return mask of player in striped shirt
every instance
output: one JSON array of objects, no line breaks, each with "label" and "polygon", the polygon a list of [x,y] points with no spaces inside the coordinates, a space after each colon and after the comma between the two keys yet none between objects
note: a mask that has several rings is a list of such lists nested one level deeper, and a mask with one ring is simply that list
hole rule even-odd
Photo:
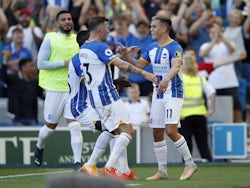
[{"label": "player in striped shirt", "polygon": [[131,63],[139,68],[143,68],[150,63],[153,65],[153,72],[158,78],[158,84],[154,84],[150,117],[150,127],[153,128],[154,144],[154,150],[158,163],[158,171],[152,176],[147,178],[147,180],[155,180],[166,179],[168,178],[167,169],[167,145],[163,135],[165,131],[174,143],[177,150],[185,161],[185,167],[180,179],[181,180],[189,179],[197,169],[197,167],[193,160],[184,137],[178,133],[178,128],[183,101],[183,85],[180,70],[182,63],[183,49],[177,42],[170,38],[169,33],[172,22],[168,18],[157,16],[152,19],[150,31],[152,35],[152,38],[157,41],[150,44],[139,60],[132,59],[126,52],[122,46],[120,48],[120,53],[123,51],[123,56]]},{"label": "player in striped shirt", "polygon": [[119,157],[125,150],[130,141],[134,135],[134,131],[130,122],[129,116],[125,106],[113,84],[111,74],[110,65],[113,64],[118,67],[121,71],[134,73],[135,74],[139,74],[143,76],[151,82],[157,83],[157,77],[152,74],[138,68],[134,66],[114,55],[110,48],[104,42],[109,32],[108,20],[103,17],[93,17],[88,23],[90,33],[90,37],[81,48],[79,54],[81,64],[85,79],[84,79],[90,101],[93,108],[97,110],[104,127],[110,132],[114,131],[114,134],[119,136],[115,143],[108,160],[104,167],[102,169],[102,174],[115,175],[115,165]]}]

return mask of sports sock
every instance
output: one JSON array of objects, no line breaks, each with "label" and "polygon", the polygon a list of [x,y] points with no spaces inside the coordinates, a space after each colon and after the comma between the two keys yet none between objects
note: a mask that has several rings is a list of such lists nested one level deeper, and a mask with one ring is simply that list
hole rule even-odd
[{"label": "sports sock", "polygon": [[123,133],[120,134],[118,138],[115,142],[113,149],[110,155],[109,159],[106,164],[105,166],[109,169],[114,168],[117,162],[119,157],[120,157],[121,153],[123,153],[126,148],[128,145],[131,139],[131,136],[128,134],[123,132]]},{"label": "sports sock", "polygon": [[45,146],[46,140],[54,133],[55,129],[52,129],[48,127],[45,124],[39,131],[37,144],[36,145],[39,149],[43,149]]},{"label": "sports sock", "polygon": [[187,145],[185,138],[182,135],[181,138],[175,142],[174,143],[175,146],[177,150],[184,160],[185,161],[185,165],[189,165],[193,163],[194,163],[190,152]]},{"label": "sports sock", "polygon": [[95,144],[94,148],[90,157],[87,163],[88,166],[96,165],[97,163],[97,162],[103,154],[107,147],[110,141],[114,136],[114,135],[106,131],[103,131],[98,137]]},{"label": "sports sock", "polygon": [[164,173],[167,173],[167,147],[166,140],[161,140],[163,141],[155,142],[154,143],[154,152],[158,162],[158,170]]},{"label": "sports sock", "polygon": [[81,162],[81,158],[82,150],[83,140],[81,130],[81,126],[79,122],[75,121],[71,122],[68,125],[70,131],[71,139],[71,146],[73,154],[74,159],[74,163],[79,162]]},{"label": "sports sock", "polygon": [[[127,149],[126,147],[124,151],[123,151],[118,159],[118,160],[115,166],[116,170],[116,173],[119,174],[125,173],[128,174],[131,172],[129,167],[128,164],[127,153]],[[116,141],[119,137],[119,135],[116,135],[115,139]]]}]

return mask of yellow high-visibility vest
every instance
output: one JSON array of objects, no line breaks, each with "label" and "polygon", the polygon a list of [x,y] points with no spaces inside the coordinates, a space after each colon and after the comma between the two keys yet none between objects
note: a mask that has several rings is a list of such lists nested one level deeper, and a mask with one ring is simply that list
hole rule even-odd
[{"label": "yellow high-visibility vest", "polygon": [[[204,97],[203,99],[203,87],[206,83],[206,79],[204,78],[201,79],[200,76],[191,76],[186,74],[182,74],[183,79],[184,91],[184,101],[181,114],[182,117],[185,117],[193,115],[205,115],[207,111],[206,109]],[[202,79],[202,84],[201,82]]]},{"label": "yellow high-visibility vest", "polygon": [[[45,38],[49,38],[50,40],[51,50],[51,54],[48,60],[52,63],[58,61],[63,61],[70,60],[73,56],[79,52],[79,46],[77,42],[76,41],[76,35],[74,34],[70,34],[72,35],[66,37],[62,35],[60,35],[55,32],[51,32],[46,34]],[[49,70],[40,70],[39,75],[39,85],[43,88],[52,91],[66,92],[69,90],[68,85],[68,68],[66,67],[62,67],[58,68]]]}]

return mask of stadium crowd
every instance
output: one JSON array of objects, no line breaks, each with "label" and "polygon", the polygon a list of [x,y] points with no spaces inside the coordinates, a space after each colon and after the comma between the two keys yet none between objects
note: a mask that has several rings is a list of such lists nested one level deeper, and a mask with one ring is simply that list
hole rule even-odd
[{"label": "stadium crowd", "polygon": [[[0,13],[0,51],[0,66],[7,65],[7,70],[8,74],[18,74],[18,62],[23,58],[30,58],[36,66],[38,51],[44,36],[48,32],[56,30],[55,19],[56,14],[61,10],[68,10],[72,15],[74,26],[74,32],[76,33],[87,28],[86,24],[89,19],[98,15],[104,16],[108,18],[110,23],[110,33],[106,42],[115,49],[118,42],[127,47],[134,46],[140,46],[140,51],[133,57],[138,58],[143,53],[148,45],[153,41],[149,30],[151,18],[155,15],[164,15],[170,18],[173,26],[170,32],[170,36],[181,44],[184,50],[190,48],[194,49],[197,57],[197,63],[199,64],[205,61],[214,61],[214,59],[206,58],[200,52],[200,47],[205,43],[210,42],[209,31],[215,23],[221,28],[221,35],[235,47],[226,54],[236,54],[242,50],[246,52],[246,57],[242,56],[234,62],[232,71],[236,73],[237,79],[237,83],[232,84],[226,79],[222,86],[213,85],[219,95],[225,95],[219,90],[224,89],[232,88],[233,92],[240,96],[240,104],[233,104],[243,113],[235,118],[235,122],[250,119],[246,112],[246,104],[249,103],[249,83],[250,81],[248,72],[250,64],[250,45],[249,41],[250,25],[250,0],[231,0],[227,1],[219,0],[79,0],[57,1],[39,0],[41,1],[23,0],[1,0]],[[152,91],[152,87],[151,83],[141,76],[130,74],[125,74],[114,70],[114,77],[125,76],[132,82],[136,83],[140,86],[141,96],[146,96],[150,95]],[[1,76],[0,85],[0,97],[9,97],[12,102],[14,97],[8,90],[8,86]],[[23,34],[15,37],[13,34],[17,27],[21,28]],[[8,111],[16,115],[10,104],[8,104]],[[144,70],[152,72],[152,68],[149,64]],[[14,44],[16,40],[21,42],[22,48]],[[215,79],[222,79],[207,74],[206,76]],[[125,97],[125,91],[121,91],[120,94]],[[226,91],[226,95],[232,95]],[[205,73],[210,73],[208,69]],[[33,113],[30,117],[34,117]]]},{"label": "stadium crowd", "polygon": [[[168,37],[177,41],[176,46],[180,44],[184,51],[185,56],[191,62],[195,62],[200,73],[213,88],[210,93],[216,93],[216,95],[230,95],[233,99],[233,122],[250,121],[250,115],[247,111],[247,106],[250,102],[249,92],[250,80],[250,0],[125,0],[66,0],[62,1],[42,0],[38,1],[28,0],[1,0],[0,13],[0,65],[1,69],[0,88],[0,97],[8,97],[8,112],[13,115],[13,123],[19,125],[38,124],[37,115],[37,100],[33,99],[39,96],[44,99],[44,94],[38,86],[38,69],[47,71],[49,67],[42,67],[39,61],[39,53],[45,56],[45,63],[49,60],[58,60],[56,67],[64,67],[69,64],[68,60],[61,62],[56,58],[61,57],[61,50],[56,57],[54,53],[50,56],[46,51],[54,52],[56,46],[61,49],[57,42],[56,35],[50,35],[49,32],[60,30],[67,31],[66,36],[72,30],[65,30],[64,19],[60,25],[57,24],[59,11],[65,10],[71,13],[73,20],[73,33],[77,34],[81,31],[88,29],[89,20],[97,16],[105,16],[109,23],[104,22],[110,30],[106,42],[112,50],[112,53],[118,53],[118,49],[138,46],[140,50],[133,54],[134,62],[142,62],[142,57],[146,60],[145,54],[150,51],[147,47],[154,41],[150,32],[150,22],[163,22],[162,17],[168,18],[171,22],[166,24],[170,29]],[[141,70],[128,65],[128,73],[120,72],[118,68],[112,67],[113,78],[125,77],[132,83],[136,83],[136,88],[142,96],[151,96],[153,92],[152,82],[141,76]],[[192,167],[193,174],[197,169],[189,152],[187,147],[181,148],[186,141],[178,132],[177,129],[167,130],[188,165]],[[167,144],[162,139],[163,134],[159,127],[154,127],[155,153],[161,154]],[[181,65],[182,51],[173,51],[168,53],[170,59],[177,59]],[[157,173],[147,180],[165,179],[168,175],[164,173]],[[160,170],[165,171],[166,161],[159,158],[158,162]],[[207,113],[213,114],[204,107],[203,114],[190,114],[194,116],[201,115],[207,118]],[[149,74],[153,72],[152,65],[148,63],[144,68]],[[46,37],[55,44],[47,51]],[[166,91],[163,81],[159,81],[159,90]],[[104,170],[108,171],[114,165],[110,161]],[[155,109],[160,105],[154,101],[149,101]],[[146,109],[145,119],[140,122],[148,122],[148,109]],[[156,58],[163,59],[167,57],[160,57],[160,51],[154,54]],[[123,133],[129,137],[128,144],[132,136],[125,132],[130,132],[130,128]],[[120,95],[126,97],[126,91],[121,89]],[[42,142],[36,150],[42,150],[44,146]],[[53,122],[53,130],[57,125],[58,119]],[[99,35],[91,35],[94,39],[101,36],[99,29]],[[45,139],[50,134],[46,129]],[[212,160],[210,154],[206,158],[210,161]],[[154,15],[158,15],[158,20],[153,19]],[[135,103],[141,103],[140,99],[136,99]],[[92,32],[97,32],[93,25]],[[203,90],[202,82],[199,91]],[[196,74],[198,82],[201,78]],[[185,53],[192,50],[193,54]],[[51,114],[47,114],[50,121]],[[204,128],[207,123],[204,119]],[[190,81],[187,76],[186,83]],[[162,153],[162,158],[167,158]],[[56,68],[49,66],[51,70]],[[42,165],[39,160],[38,166]],[[186,180],[185,176],[180,179]],[[65,52],[64,56],[69,55]],[[66,88],[64,92],[68,93]],[[155,114],[159,115],[157,110]]]}]

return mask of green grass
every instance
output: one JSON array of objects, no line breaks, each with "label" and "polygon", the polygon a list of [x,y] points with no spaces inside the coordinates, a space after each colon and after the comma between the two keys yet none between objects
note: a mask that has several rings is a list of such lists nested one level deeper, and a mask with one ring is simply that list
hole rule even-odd
[{"label": "green grass", "polygon": [[[146,181],[145,178],[154,174],[157,170],[156,166],[144,166],[132,167],[132,169],[136,171],[136,175],[141,179],[136,181],[128,181],[125,183],[132,184],[136,184],[132,187],[145,188],[187,188],[250,188],[250,164],[216,164],[212,165],[204,164],[199,166],[199,168],[196,174],[190,180],[184,181],[180,181],[179,178],[183,170],[183,165],[172,165],[168,167],[169,180],[153,181]],[[47,175],[43,173],[50,173],[68,171],[72,170],[69,168],[8,168],[0,167],[0,188],[45,188],[45,179]],[[25,174],[28,176],[21,176]],[[14,175],[21,175],[19,177]]]}]

